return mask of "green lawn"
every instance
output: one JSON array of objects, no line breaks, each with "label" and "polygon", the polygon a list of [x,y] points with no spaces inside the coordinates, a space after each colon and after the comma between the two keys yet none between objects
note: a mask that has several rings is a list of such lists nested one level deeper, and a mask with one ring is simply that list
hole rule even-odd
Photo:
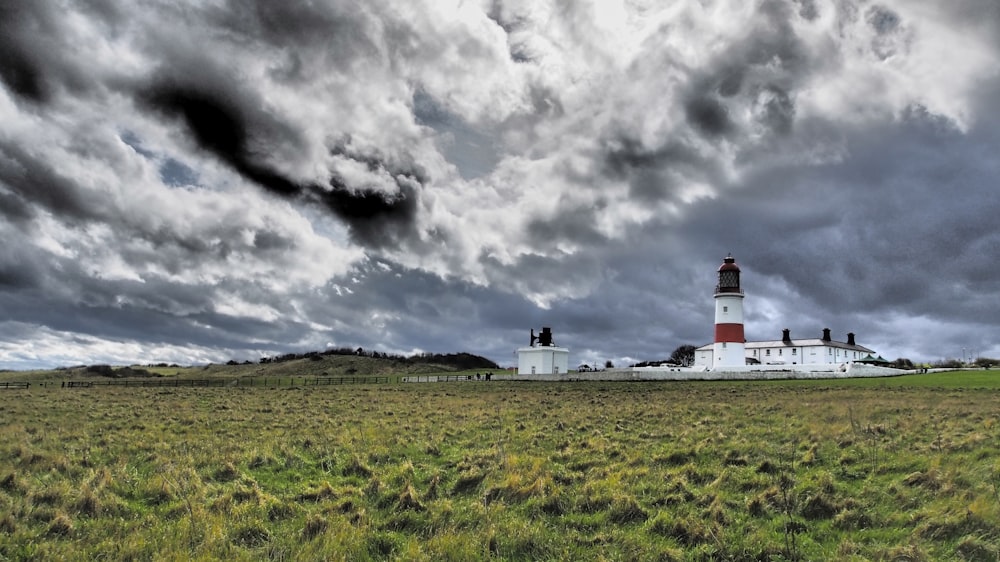
[{"label": "green lawn", "polygon": [[211,388],[37,388],[0,391],[0,559],[209,560],[995,560],[1000,554],[1000,417],[997,406],[997,371],[922,375],[873,380],[752,382],[538,383],[515,382]]}]

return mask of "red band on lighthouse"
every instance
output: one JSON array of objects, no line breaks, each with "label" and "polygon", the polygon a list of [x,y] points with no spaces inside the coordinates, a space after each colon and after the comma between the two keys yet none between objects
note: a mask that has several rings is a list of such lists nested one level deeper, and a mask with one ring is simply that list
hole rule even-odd
[{"label": "red band on lighthouse", "polygon": [[745,341],[743,324],[725,323],[720,324],[715,324],[715,343],[727,342],[744,343]]}]

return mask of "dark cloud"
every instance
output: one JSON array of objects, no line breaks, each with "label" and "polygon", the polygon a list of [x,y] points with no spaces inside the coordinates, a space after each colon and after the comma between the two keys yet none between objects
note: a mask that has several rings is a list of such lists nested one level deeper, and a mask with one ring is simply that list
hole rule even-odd
[{"label": "dark cloud", "polygon": [[718,101],[708,97],[700,97],[690,100],[685,106],[686,117],[690,123],[700,131],[710,136],[723,136],[730,132],[733,127],[728,114],[728,110]]},{"label": "dark cloud", "polygon": [[[6,221],[16,224],[22,225],[30,221],[35,215],[33,208],[20,196],[16,194],[0,191],[0,214],[4,217]],[[2,166],[0,166],[0,173],[2,173]]]},{"label": "dark cloud", "polygon": [[[289,127],[251,112],[248,108],[260,104],[245,98],[247,94],[237,91],[212,92],[196,87],[177,86],[169,84],[152,86],[141,98],[152,108],[182,121],[200,147],[213,154],[249,180],[278,195],[320,201],[349,224],[354,238],[360,243],[378,246],[398,244],[405,237],[415,214],[418,193],[414,186],[425,180],[419,168],[397,169],[378,155],[349,150],[343,146],[333,146],[332,152],[363,164],[370,171],[385,171],[398,185],[397,193],[386,193],[364,186],[354,186],[335,174],[326,186],[293,181],[267,164],[270,145],[291,142],[294,146],[299,142]],[[254,120],[266,120],[266,125],[258,127]]]},{"label": "dark cloud", "polygon": [[[29,147],[0,140],[0,183],[19,196],[18,200],[8,199],[9,203],[16,206],[16,201],[27,201],[38,205],[55,214],[76,220],[94,218],[100,214],[95,200],[86,196],[81,190],[72,177],[68,177],[55,169],[51,163],[42,159],[43,155],[33,151],[29,151]],[[18,211],[22,215],[27,211]]]},{"label": "dark cloud", "polygon": [[238,91],[226,92],[212,92],[195,87],[180,86],[168,83],[153,86],[142,96],[144,103],[168,116],[181,119],[200,146],[230,165],[248,179],[275,193],[287,196],[299,193],[303,188],[265,164],[268,153],[266,149],[268,142],[282,142],[288,138],[261,138],[250,122],[250,116],[242,108],[253,103],[249,100],[242,103],[237,101]]},{"label": "dark cloud", "polygon": [[[62,19],[66,12],[54,4],[4,0],[0,2],[0,79],[9,90],[26,100],[41,104],[50,103],[56,95],[63,91],[75,95],[81,95],[97,88],[97,83],[89,68],[80,64],[79,53],[70,48],[76,31]],[[97,2],[85,2],[81,7],[88,8],[101,3]]]},{"label": "dark cloud", "polygon": [[347,5],[335,3],[276,3],[265,0],[242,1],[238,0],[229,0],[224,10],[210,12],[209,17],[212,24],[248,41],[259,41],[283,50],[289,55],[294,57],[296,51],[320,47],[320,52],[328,52],[330,57],[323,60],[339,65],[347,66],[359,57],[376,55],[378,50],[367,33],[367,22],[364,10],[359,10]]},{"label": "dark cloud", "polygon": [[41,58],[36,40],[32,40],[33,36],[45,36],[44,29],[52,25],[42,4],[19,2],[15,0],[4,0],[0,5],[0,77],[10,90],[23,97],[36,102],[46,102],[51,94],[51,87],[46,76],[45,65]]},{"label": "dark cloud", "polygon": [[0,287],[4,287],[3,291],[15,291],[36,286],[41,282],[41,272],[30,250],[22,246],[17,239],[9,234],[0,252]]},{"label": "dark cloud", "polygon": [[630,198],[650,203],[677,199],[679,187],[687,181],[700,180],[716,174],[715,162],[701,154],[682,138],[669,139],[663,146],[649,147],[629,136],[615,136],[605,142],[602,171],[607,177],[628,182]]}]

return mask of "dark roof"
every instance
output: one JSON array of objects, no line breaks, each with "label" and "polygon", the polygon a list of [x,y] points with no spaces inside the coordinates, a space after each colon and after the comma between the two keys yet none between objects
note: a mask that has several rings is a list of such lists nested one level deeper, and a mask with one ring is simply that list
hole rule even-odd
[{"label": "dark roof", "polygon": [[[876,352],[868,348],[858,345],[850,345],[844,342],[815,338],[813,339],[803,339],[786,341],[780,340],[754,341],[749,341],[745,342],[745,349],[777,348],[782,347],[788,348],[795,347],[814,347],[818,346],[836,348],[871,354]],[[700,347],[696,350],[706,350],[711,349],[714,344],[710,343]]]}]

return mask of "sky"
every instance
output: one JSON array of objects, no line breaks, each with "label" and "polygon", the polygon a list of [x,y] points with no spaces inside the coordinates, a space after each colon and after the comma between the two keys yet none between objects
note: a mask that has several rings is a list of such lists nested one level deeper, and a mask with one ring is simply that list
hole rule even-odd
[{"label": "sky", "polygon": [[996,0],[824,1],[489,0],[485,1],[54,0],[49,2],[0,1],[0,369],[26,369],[88,364],[209,363],[346,346],[403,354],[469,352],[512,366],[531,331],[551,326],[556,344],[570,349],[570,365],[666,359],[677,346],[711,343],[717,268],[730,252],[741,266],[747,339],[818,338],[826,327],[839,342],[848,334],[885,357],[922,361],[1000,355],[1000,7]]}]

